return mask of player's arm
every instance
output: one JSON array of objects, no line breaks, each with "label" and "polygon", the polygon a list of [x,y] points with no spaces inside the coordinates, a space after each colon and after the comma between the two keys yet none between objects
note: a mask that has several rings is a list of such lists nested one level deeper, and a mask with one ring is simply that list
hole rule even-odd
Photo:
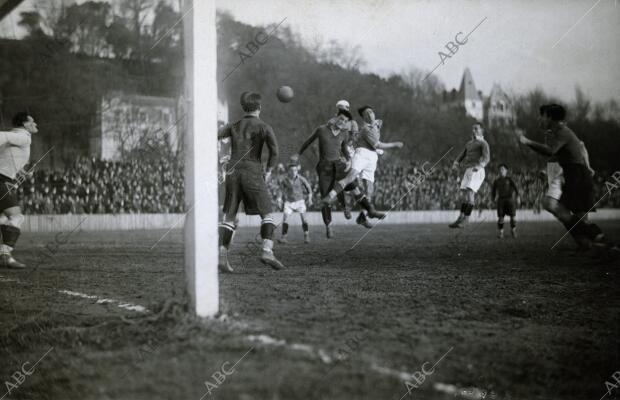
[{"label": "player's arm", "polygon": [[482,148],[482,153],[481,157],[479,161],[479,167],[484,169],[489,162],[490,160],[490,151],[488,143],[484,140],[481,144]]},{"label": "player's arm", "polygon": [[534,141],[526,137],[521,130],[521,132],[517,132],[519,136],[519,139],[522,144],[526,145],[536,152],[543,155],[547,156],[551,156],[555,154],[565,145],[567,140],[567,136],[563,135],[557,135],[549,140],[549,144],[548,145]]},{"label": "player's arm", "polygon": [[316,128],[312,134],[302,145],[298,153],[298,155],[300,155],[318,138],[318,134],[319,128]]},{"label": "player's arm", "polygon": [[520,207],[521,201],[519,191],[516,185],[512,179],[513,178],[509,178],[509,182],[516,196],[517,207]]},{"label": "player's arm", "polygon": [[27,135],[19,132],[14,132],[8,131],[10,132],[0,132],[0,146],[7,144],[18,146],[25,146],[29,144],[30,140]]},{"label": "player's arm", "polygon": [[581,142],[580,140],[580,152],[586,166],[593,176],[595,172],[593,168],[591,168],[589,159],[589,155],[586,147],[582,140]]},{"label": "player's arm", "polygon": [[346,139],[342,141],[341,146],[341,153],[346,160],[351,160],[352,156],[352,155],[349,150],[349,146],[352,144],[353,138],[351,133],[349,133]]},{"label": "player's arm", "polygon": [[457,157],[453,163],[453,168],[457,168],[460,163],[465,158],[467,150],[466,147],[465,147]]},{"label": "player's arm", "polygon": [[225,124],[223,127],[218,130],[218,140],[221,140],[231,136],[231,125],[229,124]]},{"label": "player's arm", "polygon": [[308,197],[308,202],[310,206],[312,203],[312,188],[310,184],[305,177],[304,177],[300,175],[299,176],[303,186],[307,193]]},{"label": "player's arm", "polygon": [[386,150],[387,149],[397,148],[399,149],[403,147],[404,143],[399,141],[397,142],[383,142],[377,141],[375,146],[373,147],[376,149]]}]

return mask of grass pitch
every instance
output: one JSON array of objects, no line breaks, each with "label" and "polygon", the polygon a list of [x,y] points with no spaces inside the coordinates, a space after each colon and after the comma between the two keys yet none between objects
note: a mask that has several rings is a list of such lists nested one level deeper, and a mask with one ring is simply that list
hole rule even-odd
[{"label": "grass pitch", "polygon": [[[567,237],[553,250],[549,249],[564,233],[559,223],[521,223],[518,238],[496,239],[493,223],[482,223],[457,232],[442,225],[379,225],[350,250],[366,231],[358,227],[336,227],[336,239],[326,240],[322,227],[311,226],[312,244],[305,245],[299,227],[290,227],[289,244],[276,246],[276,252],[288,269],[276,272],[261,265],[252,242],[258,229],[240,229],[235,236],[230,258],[236,274],[220,275],[221,317],[201,322],[186,317],[182,309],[184,284],[182,234],[175,230],[150,250],[165,231],[76,234],[58,246],[54,256],[33,270],[0,270],[0,374],[7,399],[196,399],[374,399],[397,400],[407,393],[406,381],[415,384],[410,374],[436,367],[405,399],[597,399],[606,394],[605,384],[620,367],[620,267],[573,254],[571,239]],[[24,234],[15,254],[18,259],[35,266],[44,245],[55,241],[53,234]],[[610,221],[600,225],[612,236],[620,240],[620,223]],[[25,364],[30,373],[18,386],[13,376]],[[131,311],[132,306],[145,306],[150,312]],[[48,352],[33,370],[29,368]]]}]

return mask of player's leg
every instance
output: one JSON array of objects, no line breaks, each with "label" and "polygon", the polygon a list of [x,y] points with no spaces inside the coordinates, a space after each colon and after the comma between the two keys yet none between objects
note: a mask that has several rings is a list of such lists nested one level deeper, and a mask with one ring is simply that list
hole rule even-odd
[{"label": "player's leg", "polygon": [[308,244],[310,241],[309,226],[307,221],[306,218],[305,210],[302,212],[300,212],[300,216],[302,224],[302,228],[304,235],[304,243]]},{"label": "player's leg", "polygon": [[3,213],[6,218],[2,220],[2,225],[0,225],[0,230],[2,234],[2,243],[0,246],[0,265],[10,268],[21,269],[25,268],[25,265],[15,260],[11,254],[21,233],[20,229],[25,219],[19,206],[11,206],[13,207],[6,208]]},{"label": "player's leg", "polygon": [[452,228],[463,228],[465,223],[467,223],[474,208],[475,200],[475,196],[481,185],[484,180],[485,174],[484,169],[480,168],[474,170],[474,168],[467,168],[463,177],[460,188],[462,195],[461,211],[459,216],[455,222],[449,225]]},{"label": "player's leg", "polygon": [[498,220],[497,224],[498,230],[498,238],[503,238],[504,236],[504,216],[505,218],[504,201],[501,199],[498,200],[497,208],[497,212]]},{"label": "player's leg", "polygon": [[284,209],[282,223],[282,227],[281,236],[279,240],[278,238],[278,242],[284,244],[288,242],[286,237],[288,232],[289,227],[288,222],[288,218],[292,213],[293,211],[289,202],[285,202],[284,205]]},{"label": "player's leg", "polygon": [[513,238],[517,238],[517,234],[516,227],[517,229],[516,212],[516,204],[514,200],[510,200],[508,210],[508,214],[510,217],[511,235]]},{"label": "player's leg", "polygon": [[[334,169],[333,163],[328,161],[320,161],[317,166],[317,172],[319,179],[319,190],[322,197],[326,197],[334,185],[336,177]],[[333,232],[331,228],[332,217],[331,212],[331,204],[322,202],[321,211],[322,218],[326,229],[326,234],[327,238],[333,238]]]},{"label": "player's leg", "polygon": [[225,193],[223,209],[223,219],[218,228],[219,236],[219,250],[218,267],[221,272],[234,272],[233,268],[230,266],[227,255],[235,231],[237,226],[237,214],[241,198],[239,179],[239,174],[235,172],[227,177],[225,184]]},{"label": "player's leg", "polygon": [[344,215],[346,219],[350,219],[351,218],[351,214],[346,198],[346,187],[345,190],[341,192],[337,195],[339,203],[340,203],[343,208]]},{"label": "player's leg", "polygon": [[456,221],[449,225],[450,228],[463,228],[464,224],[467,220],[473,209],[473,202],[471,190],[467,188],[461,188],[459,192],[459,197],[461,204],[459,216],[458,216]]}]

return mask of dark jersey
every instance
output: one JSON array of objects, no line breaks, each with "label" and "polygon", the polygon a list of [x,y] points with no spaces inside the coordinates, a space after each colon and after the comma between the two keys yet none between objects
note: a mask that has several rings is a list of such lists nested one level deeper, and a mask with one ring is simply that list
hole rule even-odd
[{"label": "dark jersey", "polygon": [[560,165],[564,166],[568,164],[579,164],[586,165],[581,152],[581,142],[574,132],[562,123],[557,130],[551,134],[547,142]]},{"label": "dark jersey", "polygon": [[497,194],[499,195],[499,199],[507,199],[512,198],[514,194],[518,195],[518,190],[513,180],[509,177],[498,177],[494,182],[492,188],[492,196],[494,200]]},{"label": "dark jersey", "polygon": [[312,193],[312,188],[308,181],[302,176],[298,175],[294,178],[288,176],[284,177],[281,184],[282,188],[283,197],[284,201],[291,202],[299,201],[304,199],[304,192],[309,194]]},{"label": "dark jersey", "polygon": [[238,121],[231,124],[227,124],[218,134],[218,139],[222,139],[227,137],[231,137],[231,156],[229,164],[235,166],[240,160],[249,161],[254,161],[260,164],[263,145],[266,144],[269,154],[267,164],[268,168],[272,168],[277,163],[278,149],[276,138],[273,129],[267,124],[255,116],[247,115]]},{"label": "dark jersey", "polygon": [[319,161],[336,161],[341,159],[341,157],[349,158],[347,147],[350,139],[350,133],[342,129],[336,136],[327,125],[322,125],[315,129],[315,130],[311,136],[304,142],[299,151],[300,156],[317,138],[319,141]]}]

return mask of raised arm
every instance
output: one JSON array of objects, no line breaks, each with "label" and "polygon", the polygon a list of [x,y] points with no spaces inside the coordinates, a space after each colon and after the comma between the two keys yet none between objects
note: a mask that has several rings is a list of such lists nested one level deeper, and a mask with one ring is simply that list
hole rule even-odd
[{"label": "raised arm", "polygon": [[300,155],[316,140],[318,136],[318,132],[319,128],[316,128],[312,134],[302,145],[298,153]]}]

